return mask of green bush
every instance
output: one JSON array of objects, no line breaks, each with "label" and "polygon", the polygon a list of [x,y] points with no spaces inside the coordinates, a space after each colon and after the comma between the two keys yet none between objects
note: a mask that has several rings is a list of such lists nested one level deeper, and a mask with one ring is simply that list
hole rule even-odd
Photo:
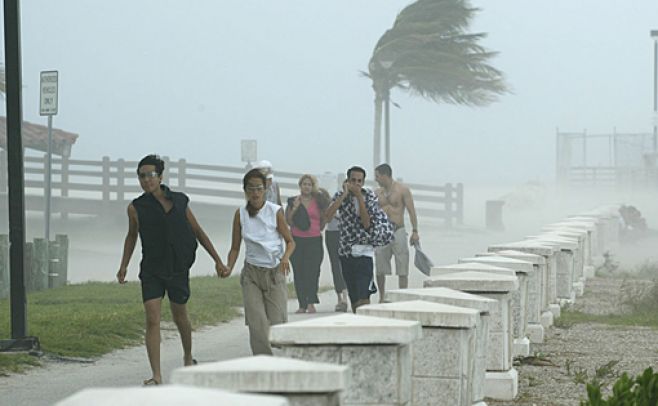
[{"label": "green bush", "polygon": [[658,403],[658,373],[654,373],[650,366],[643,373],[632,379],[625,373],[614,383],[612,395],[606,399],[603,399],[600,384],[595,382],[587,384],[587,390],[588,400],[581,402],[581,406],[656,406]]}]

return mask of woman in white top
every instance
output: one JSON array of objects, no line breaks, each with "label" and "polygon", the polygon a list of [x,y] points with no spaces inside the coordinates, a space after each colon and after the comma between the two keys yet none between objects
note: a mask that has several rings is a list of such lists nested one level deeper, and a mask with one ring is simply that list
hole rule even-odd
[{"label": "woman in white top", "polygon": [[240,276],[245,313],[245,320],[250,332],[250,343],[253,354],[272,354],[269,338],[269,329],[271,325],[287,322],[287,290],[286,277],[290,268],[289,258],[296,247],[280,206],[265,200],[266,177],[259,169],[252,169],[243,177],[243,186],[248,203],[236,211],[233,222],[231,250],[228,255],[228,276],[232,271],[239,254],[241,242],[244,238],[246,249],[245,263]]}]

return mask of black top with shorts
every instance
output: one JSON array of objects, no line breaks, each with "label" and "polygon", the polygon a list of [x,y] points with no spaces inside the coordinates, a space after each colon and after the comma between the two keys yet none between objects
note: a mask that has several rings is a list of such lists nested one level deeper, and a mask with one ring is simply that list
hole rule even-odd
[{"label": "black top with shorts", "polygon": [[139,234],[142,247],[142,257],[139,276],[141,281],[143,301],[163,297],[166,290],[171,303],[185,304],[190,297],[189,280],[189,270],[194,263],[197,245],[197,239],[187,219],[186,214],[189,198],[183,193],[171,191],[167,186],[161,185],[165,197],[172,202],[173,206],[169,212],[165,213],[164,208],[152,194],[148,193],[143,194],[132,202],[134,208],[136,209],[139,223]]}]

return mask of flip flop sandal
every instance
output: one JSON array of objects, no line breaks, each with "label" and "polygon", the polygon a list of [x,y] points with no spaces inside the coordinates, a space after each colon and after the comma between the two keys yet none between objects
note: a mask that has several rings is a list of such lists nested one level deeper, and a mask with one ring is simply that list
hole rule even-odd
[{"label": "flip flop sandal", "polygon": [[347,303],[345,302],[339,302],[335,307],[335,311],[338,312],[346,312],[347,310]]},{"label": "flip flop sandal", "polygon": [[148,379],[143,381],[143,386],[152,386],[159,385],[161,384],[154,379],[152,378]]}]

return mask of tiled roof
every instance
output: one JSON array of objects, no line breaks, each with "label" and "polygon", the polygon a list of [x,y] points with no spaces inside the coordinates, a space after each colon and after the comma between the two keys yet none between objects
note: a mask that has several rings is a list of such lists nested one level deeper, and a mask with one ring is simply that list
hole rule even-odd
[{"label": "tiled roof", "polygon": [[[23,147],[33,149],[40,151],[47,152],[48,142],[48,127],[42,125],[26,122],[24,120],[22,129]],[[52,130],[53,148],[53,154],[70,156],[72,146],[78,138],[78,134],[76,134],[53,128]],[[0,117],[0,148],[6,149],[7,142],[6,131],[6,117]]]}]

